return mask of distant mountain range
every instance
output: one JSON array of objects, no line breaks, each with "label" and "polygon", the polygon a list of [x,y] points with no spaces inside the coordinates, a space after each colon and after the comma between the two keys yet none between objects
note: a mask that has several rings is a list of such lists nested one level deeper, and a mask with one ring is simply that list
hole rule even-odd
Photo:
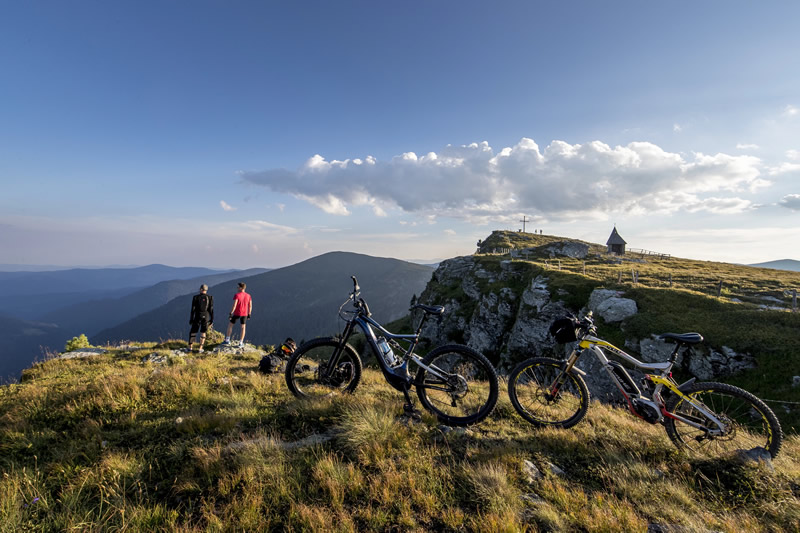
[{"label": "distant mountain range", "polygon": [[[259,344],[277,344],[289,335],[298,341],[319,336],[335,334],[341,329],[342,323],[337,317],[337,310],[352,289],[351,275],[357,275],[363,294],[377,320],[389,321],[402,317],[407,313],[412,296],[421,294],[431,277],[433,268],[394,259],[380,258],[345,252],[331,252],[291,266],[274,270],[248,278],[247,291],[253,297],[253,316],[248,324],[246,340]],[[191,295],[176,298],[164,305],[117,326],[105,330],[90,338],[96,344],[126,340],[142,341],[188,337]],[[214,298],[216,316],[214,327],[221,332],[226,330],[233,297],[237,290],[235,280],[214,286],[209,292]]]},{"label": "distant mountain range", "polygon": [[[4,313],[0,313],[0,382],[10,378],[15,379],[21,370],[48,353],[62,350],[67,340],[83,333],[89,335],[127,320],[163,304],[178,296],[195,292],[203,282],[211,286],[233,279],[242,279],[268,271],[264,269],[222,272],[203,268],[178,268],[153,265],[129,269],[115,269],[111,276],[106,269],[73,269],[61,271],[62,276],[56,279],[50,276],[56,272],[0,272],[0,286],[6,293],[1,301]],[[79,289],[92,286],[91,275],[96,275],[97,284],[104,289],[40,294],[36,291],[57,289],[56,280],[63,280],[66,286]],[[131,288],[130,284],[148,283],[158,280],[146,288]],[[118,277],[118,272],[127,272],[131,278]],[[164,276],[176,276],[175,280],[161,281]],[[186,279],[180,277],[200,273],[198,277]],[[22,293],[30,287],[30,294]],[[121,284],[126,288],[114,288]]]},{"label": "distant mountain range", "polygon": [[231,271],[224,271],[193,267],[178,268],[155,264],[147,266],[132,268],[78,269],[38,272],[0,272],[0,313],[27,320],[37,320],[48,313],[60,308],[91,300],[110,298],[117,298],[163,281],[172,280],[182,280],[218,274]]},{"label": "distant mountain range", "polygon": [[788,259],[784,259],[780,260],[777,260],[754,264],[746,265],[748,266],[766,268],[782,270],[793,271],[800,271],[800,261],[796,260]]},{"label": "distant mountain range", "polygon": [[82,333],[90,336],[102,330],[121,323],[158,307],[180,296],[196,292],[201,284],[206,284],[210,287],[231,280],[242,280],[268,271],[268,269],[256,268],[247,270],[236,271],[198,277],[187,280],[176,280],[164,281],[119,298],[108,298],[88,301],[58,309],[41,317],[42,322],[55,323],[68,332],[74,332],[70,337]]}]

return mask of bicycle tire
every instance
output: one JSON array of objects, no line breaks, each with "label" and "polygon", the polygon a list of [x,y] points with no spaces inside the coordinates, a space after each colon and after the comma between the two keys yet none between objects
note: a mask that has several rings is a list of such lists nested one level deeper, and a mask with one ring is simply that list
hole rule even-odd
[{"label": "bicycle tire", "polygon": [[444,345],[433,350],[422,360],[423,364],[429,367],[434,366],[453,375],[447,383],[420,366],[415,379],[415,385],[418,397],[424,408],[436,415],[439,421],[448,426],[466,426],[480,422],[490,415],[496,405],[499,394],[499,384],[496,370],[486,357],[464,345]]},{"label": "bicycle tire", "polygon": [[[713,382],[699,382],[691,385],[681,392],[698,400],[719,418],[726,422],[728,432],[721,436],[711,437],[705,435],[703,431],[673,418],[667,417],[664,424],[667,434],[676,447],[696,453],[706,452],[717,456],[726,455],[742,450],[748,451],[760,447],[766,449],[774,459],[780,449],[783,436],[781,427],[775,414],[764,402],[748,391],[728,384]],[[667,403],[665,407],[669,413],[675,413],[688,418],[692,417],[700,424],[705,417],[678,395],[674,395]]]},{"label": "bicycle tire", "polygon": [[589,404],[590,394],[584,381],[580,375],[572,371],[566,373],[567,379],[562,386],[556,398],[549,398],[549,386],[563,370],[564,361],[548,358],[530,358],[516,365],[509,376],[508,389],[509,397],[514,408],[520,416],[536,427],[552,427],[569,428],[580,422],[586,414]]},{"label": "bicycle tire", "polygon": [[285,374],[286,383],[291,393],[298,398],[319,398],[338,393],[350,393],[354,391],[360,382],[362,371],[362,364],[357,352],[351,345],[345,343],[342,355],[334,375],[325,382],[320,381],[320,368],[329,361],[340,342],[334,338],[329,337],[312,340],[304,344],[293,353],[286,365]]}]

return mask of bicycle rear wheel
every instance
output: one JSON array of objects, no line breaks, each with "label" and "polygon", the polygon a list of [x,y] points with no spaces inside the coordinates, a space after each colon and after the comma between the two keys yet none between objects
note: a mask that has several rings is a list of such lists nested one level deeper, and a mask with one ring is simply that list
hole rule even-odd
[{"label": "bicycle rear wheel", "polygon": [[749,392],[731,385],[713,382],[692,383],[683,393],[710,411],[722,422],[724,427],[721,433],[717,434],[718,426],[687,401],[676,395],[667,403],[666,410],[703,426],[701,429],[670,417],[665,418],[665,428],[669,437],[676,446],[694,453],[705,453],[715,456],[729,455],[741,450],[746,451],[762,448],[768,451],[772,457],[776,456],[782,444],[782,429],[774,413],[764,402]]},{"label": "bicycle rear wheel", "polygon": [[361,360],[353,347],[346,343],[339,357],[336,367],[328,376],[324,376],[325,371],[339,344],[335,338],[322,338],[309,341],[296,350],[287,363],[285,377],[288,388],[296,397],[313,398],[325,397],[337,393],[351,392],[355,390],[361,378],[362,368]]},{"label": "bicycle rear wheel", "polygon": [[479,422],[489,416],[496,404],[499,393],[498,379],[495,369],[485,356],[464,345],[446,345],[433,350],[423,360],[423,364],[433,371],[420,367],[415,378],[415,384],[419,400],[425,408],[436,415],[439,421],[449,426],[465,426]]},{"label": "bicycle rear wheel", "polygon": [[558,377],[562,375],[564,362],[549,358],[530,358],[517,365],[512,371],[509,377],[508,390],[509,397],[514,408],[525,420],[538,427],[552,426],[564,428],[569,428],[577,424],[585,415],[588,408],[590,395],[587,387],[580,375],[571,371],[565,374],[563,383],[554,396],[549,389]]}]

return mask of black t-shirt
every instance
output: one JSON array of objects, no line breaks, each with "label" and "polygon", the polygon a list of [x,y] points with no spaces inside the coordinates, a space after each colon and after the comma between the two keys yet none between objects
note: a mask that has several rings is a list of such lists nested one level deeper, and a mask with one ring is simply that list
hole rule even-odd
[{"label": "black t-shirt", "polygon": [[213,323],[214,318],[213,303],[213,299],[212,295],[200,293],[193,296],[190,321],[195,322],[207,321]]}]

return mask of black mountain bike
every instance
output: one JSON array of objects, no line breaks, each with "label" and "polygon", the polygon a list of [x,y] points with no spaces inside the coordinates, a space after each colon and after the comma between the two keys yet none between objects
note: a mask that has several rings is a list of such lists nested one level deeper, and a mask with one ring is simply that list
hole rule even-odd
[{"label": "black mountain bike", "polygon": [[[393,334],[373,319],[366,301],[360,295],[360,289],[356,277],[352,276],[354,290],[339,309],[339,316],[347,322],[341,336],[314,339],[302,345],[288,361],[285,373],[288,388],[295,396],[309,398],[328,396],[332,394],[353,392],[361,380],[362,362],[357,352],[347,341],[357,326],[362,330],[388,384],[405,394],[404,410],[409,413],[415,413],[409,389],[415,387],[420,403],[443,423],[452,426],[464,426],[480,422],[491,413],[497,401],[499,387],[496,371],[486,357],[466,346],[453,344],[435,348],[423,358],[415,353],[423,325],[429,317],[443,315],[444,306],[413,305],[410,310],[420,309],[424,314],[414,334]],[[408,368],[413,364],[417,368],[414,377]],[[352,308],[344,309],[351,302]]]}]

